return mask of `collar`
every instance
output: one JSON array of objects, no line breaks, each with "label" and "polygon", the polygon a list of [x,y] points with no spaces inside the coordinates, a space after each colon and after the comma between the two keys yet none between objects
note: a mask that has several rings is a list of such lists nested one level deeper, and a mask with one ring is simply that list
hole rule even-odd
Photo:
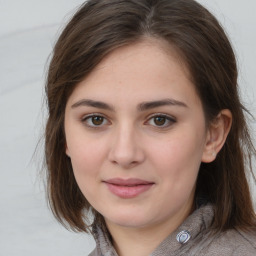
[{"label": "collar", "polygon": [[[214,214],[213,206],[210,204],[205,205],[201,205],[201,207],[195,210],[183,223],[162,242],[149,256],[162,256],[181,255],[181,253],[187,251],[202,239],[203,236],[208,232],[213,220]],[[118,256],[118,255],[112,245],[111,237],[105,225],[94,225],[92,232],[96,242],[97,251],[98,250],[102,256]]]}]

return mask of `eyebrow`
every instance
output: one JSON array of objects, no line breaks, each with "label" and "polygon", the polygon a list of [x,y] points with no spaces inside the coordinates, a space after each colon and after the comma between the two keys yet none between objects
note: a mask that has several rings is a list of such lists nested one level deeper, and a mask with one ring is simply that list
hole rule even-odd
[{"label": "eyebrow", "polygon": [[162,99],[164,100],[160,100],[148,102],[144,102],[138,105],[138,110],[143,111],[159,107],[164,106],[176,106],[185,107],[187,108],[188,106],[184,103],[183,102],[172,99]]},{"label": "eyebrow", "polygon": [[[185,103],[172,99],[162,99],[164,100],[160,100],[147,102],[140,103],[137,107],[138,110],[140,111],[144,111],[155,108],[163,106],[173,106],[188,107]],[[72,105],[71,108],[76,108],[82,106],[87,106],[102,109],[113,111],[114,111],[114,107],[106,103],[99,101],[92,100],[88,99],[82,99]]]},{"label": "eyebrow", "polygon": [[82,106],[88,106],[97,108],[102,109],[113,111],[114,111],[114,107],[107,104],[103,102],[99,101],[92,100],[88,99],[83,99],[75,103],[70,107],[72,108],[76,108]]}]

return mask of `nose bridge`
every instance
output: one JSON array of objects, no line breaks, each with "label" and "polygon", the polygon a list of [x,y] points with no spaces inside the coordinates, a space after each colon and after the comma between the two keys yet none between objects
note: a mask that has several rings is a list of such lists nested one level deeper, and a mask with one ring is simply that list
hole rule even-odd
[{"label": "nose bridge", "polygon": [[136,128],[133,124],[126,122],[124,122],[116,127],[115,131],[113,133],[112,142],[112,146],[109,154],[110,160],[116,164],[118,164],[123,167],[127,168],[131,166],[133,166],[140,163],[144,160],[144,153],[142,147],[143,146],[139,144],[139,136],[138,132]]}]

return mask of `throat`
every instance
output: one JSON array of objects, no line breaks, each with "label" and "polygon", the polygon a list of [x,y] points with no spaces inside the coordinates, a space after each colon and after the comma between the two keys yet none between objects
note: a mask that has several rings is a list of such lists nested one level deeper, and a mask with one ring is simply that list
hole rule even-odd
[{"label": "throat", "polygon": [[151,254],[157,247],[157,246],[162,242],[157,240],[157,236],[155,237],[151,237],[151,239],[147,239],[141,232],[135,233],[133,232],[129,234],[126,234],[118,239],[117,240],[117,241],[113,239],[113,245],[116,251],[119,256],[131,256],[129,255],[138,256],[147,256]]},{"label": "throat", "polygon": [[147,256],[151,254],[161,243],[161,242],[177,228],[177,225],[173,226],[168,223],[170,225],[163,224],[165,225],[156,225],[151,227],[143,228],[133,228],[120,226],[107,222],[107,227],[111,235],[112,241],[114,248],[119,256],[131,256],[129,255],[138,256]]}]

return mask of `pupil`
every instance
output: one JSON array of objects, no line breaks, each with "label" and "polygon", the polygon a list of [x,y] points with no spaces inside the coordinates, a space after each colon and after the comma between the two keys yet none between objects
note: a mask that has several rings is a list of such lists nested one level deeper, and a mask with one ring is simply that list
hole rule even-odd
[{"label": "pupil", "polygon": [[166,118],[164,117],[155,117],[154,120],[155,124],[159,126],[161,126],[165,124],[165,122]]},{"label": "pupil", "polygon": [[92,123],[95,125],[101,125],[103,122],[103,117],[97,116],[92,118]]}]

